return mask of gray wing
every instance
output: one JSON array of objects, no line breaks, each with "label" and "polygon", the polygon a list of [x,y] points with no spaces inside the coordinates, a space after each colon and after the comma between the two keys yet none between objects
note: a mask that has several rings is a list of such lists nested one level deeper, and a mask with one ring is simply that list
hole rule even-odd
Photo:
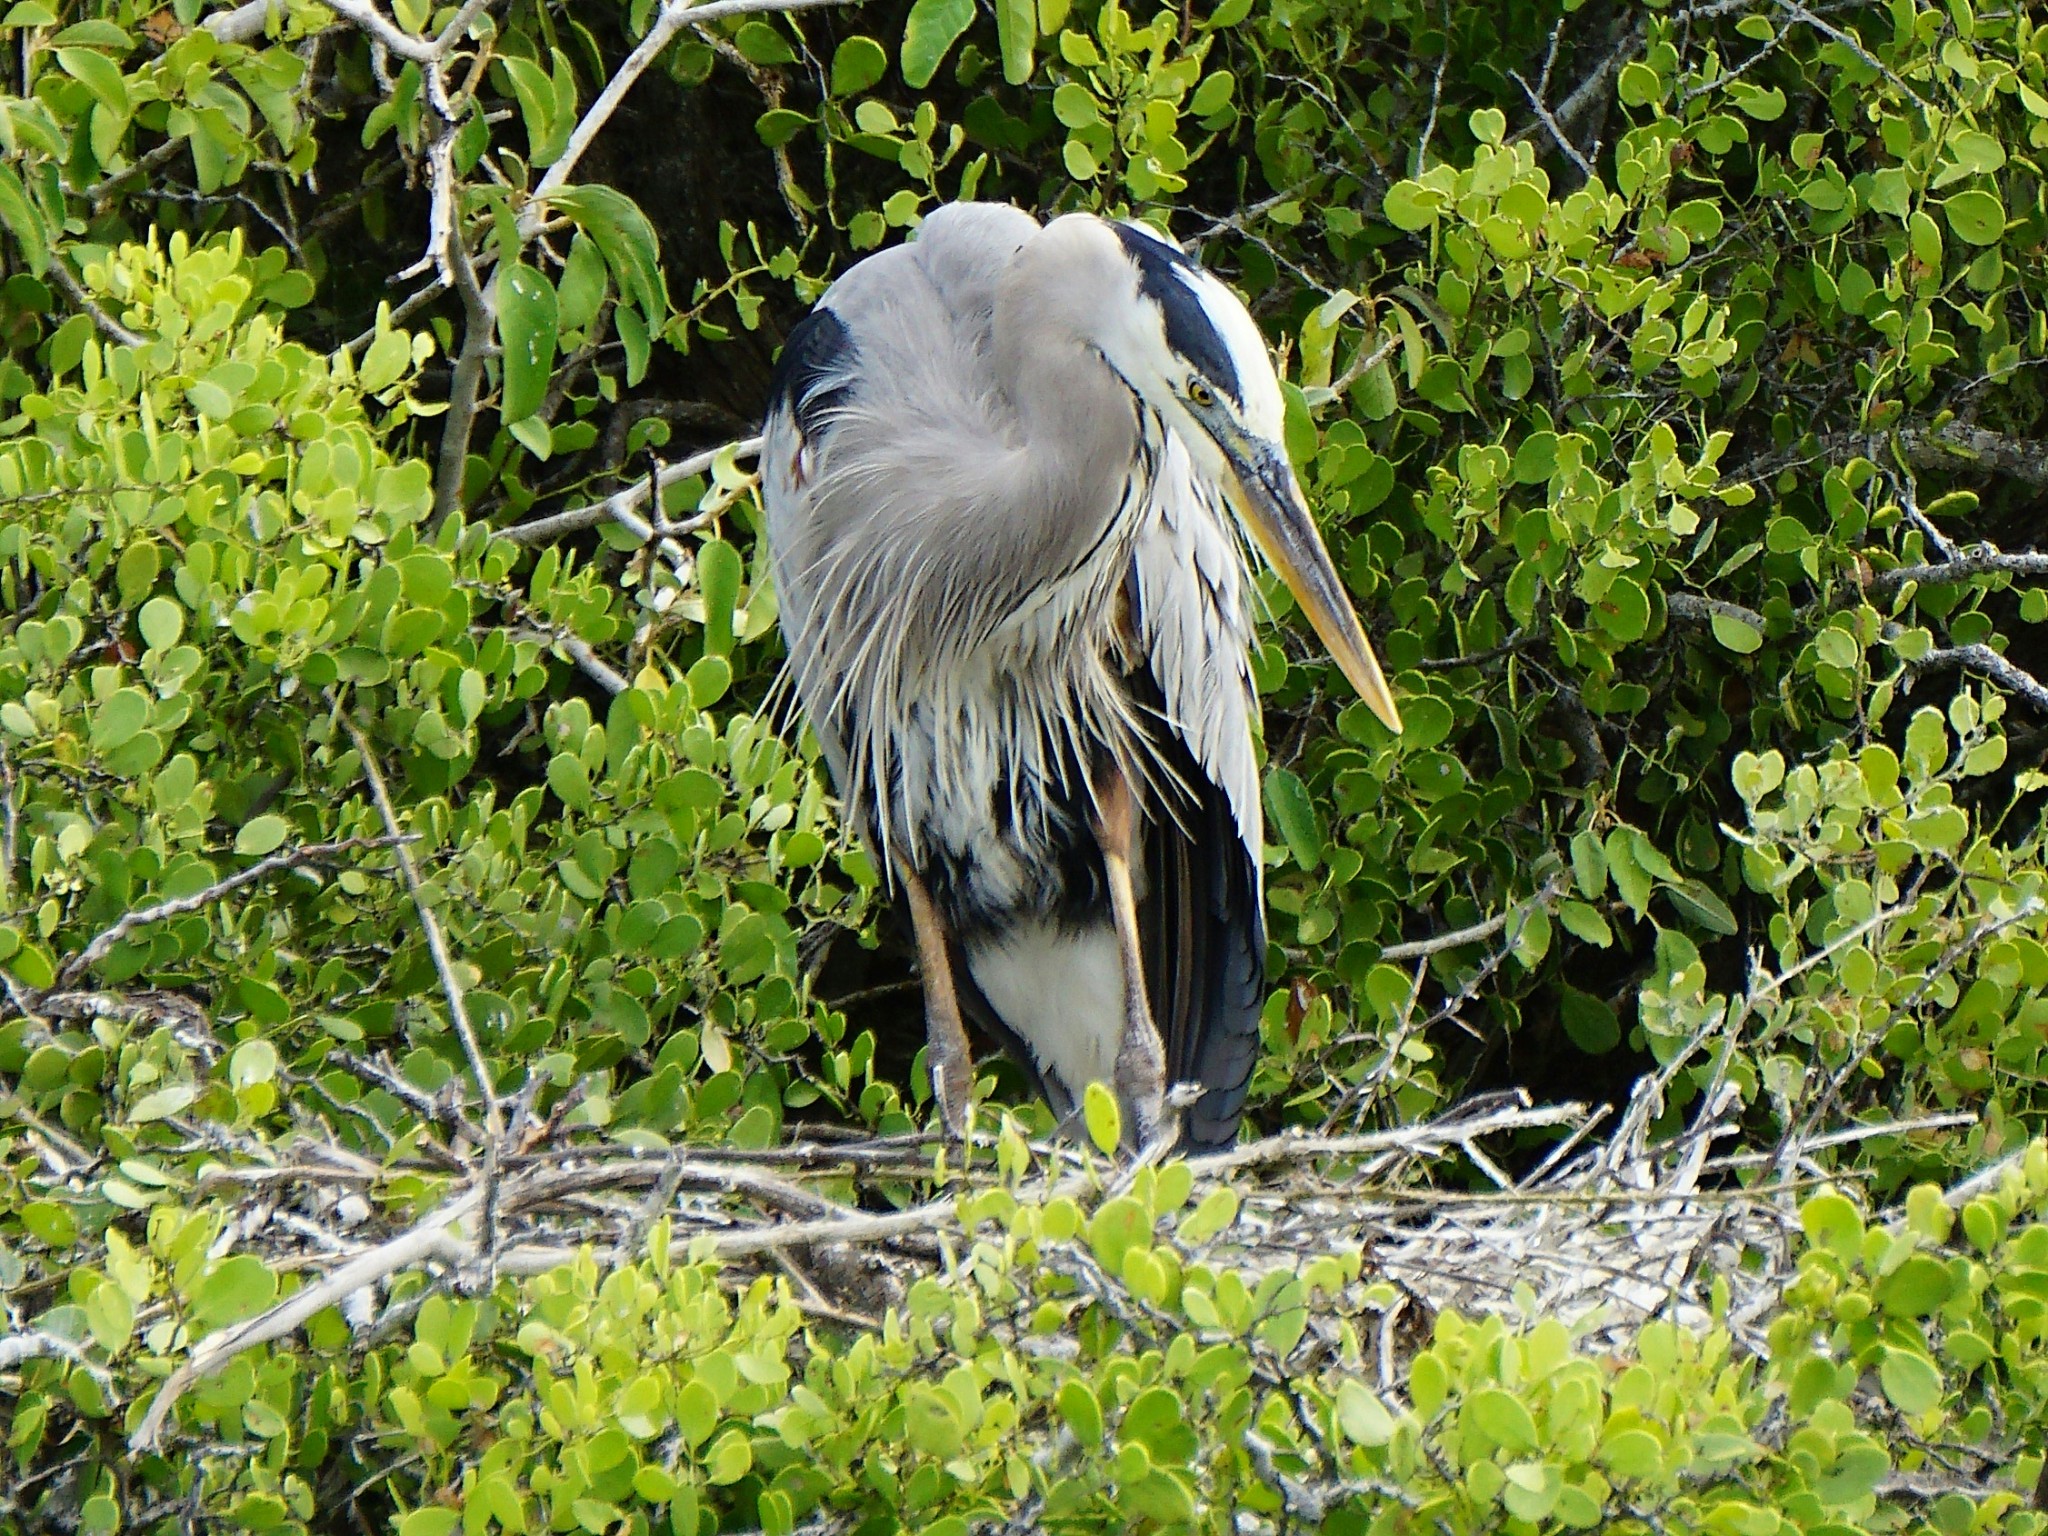
[{"label": "gray wing", "polygon": [[[843,556],[888,535],[878,517],[864,520],[844,488],[828,498],[818,495],[838,416],[867,394],[879,395],[906,427],[920,417],[935,416],[965,425],[986,410],[986,358],[998,278],[1013,255],[1040,227],[1029,215],[1007,205],[966,203],[944,206],[926,219],[915,241],[864,258],[839,279],[787,337],[773,378],[760,458],[766,529],[793,685],[843,792],[849,789],[848,735],[836,682],[849,640],[872,631],[877,618],[852,608],[818,611],[819,573],[847,567]],[[840,582],[841,602],[888,604],[890,594],[859,590],[867,584]]]},{"label": "gray wing", "polygon": [[1196,1082],[1205,1090],[1184,1118],[1184,1142],[1193,1151],[1232,1144],[1259,1049],[1259,1024],[1266,993],[1261,855],[1263,828],[1252,732],[1256,700],[1249,669],[1250,622],[1244,572],[1232,524],[1213,492],[1194,475],[1184,449],[1174,440],[1161,457],[1153,514],[1133,553],[1134,619],[1141,667],[1133,685],[1162,716],[1162,744],[1184,790],[1170,814],[1147,819],[1141,925],[1153,1012],[1165,1044],[1169,1083]]}]

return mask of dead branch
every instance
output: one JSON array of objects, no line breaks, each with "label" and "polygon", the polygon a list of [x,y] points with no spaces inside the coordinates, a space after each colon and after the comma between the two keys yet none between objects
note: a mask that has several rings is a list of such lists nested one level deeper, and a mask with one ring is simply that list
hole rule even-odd
[{"label": "dead branch", "polygon": [[1709,626],[1715,617],[1724,617],[1743,624],[1761,633],[1767,631],[1767,621],[1760,613],[1738,604],[1686,592],[1673,592],[1666,595],[1667,611],[1673,621],[1697,627]]},{"label": "dead branch", "polygon": [[1987,644],[1976,643],[1965,646],[1935,649],[1907,663],[1908,672],[1915,675],[1940,671],[1961,669],[1976,672],[2024,699],[2038,710],[2048,713],[2048,688],[2031,674],[2014,665]]},{"label": "dead branch", "polygon": [[90,317],[102,334],[123,346],[140,348],[146,344],[146,339],[122,324],[98,304],[66,266],[61,258],[53,258],[47,263],[46,272],[80,310]]},{"label": "dead branch", "polygon": [[566,629],[526,627],[513,630],[511,636],[514,640],[536,640],[559,651],[581,671],[612,695],[623,693],[630,685],[625,677],[601,658],[588,643]]},{"label": "dead branch", "polygon": [[456,1261],[469,1257],[472,1245],[450,1228],[465,1228],[482,1202],[483,1191],[472,1188],[442,1205],[409,1230],[352,1258],[256,1318],[209,1334],[165,1381],[128,1443],[138,1455],[157,1448],[165,1419],[186,1390],[243,1351],[288,1335],[324,1308],[337,1304],[353,1291],[376,1284],[408,1266],[436,1257]]},{"label": "dead branch", "polygon": [[490,1071],[468,1016],[462,984],[456,976],[446,943],[405,840],[401,836],[397,815],[375,755],[352,714],[340,710],[340,718],[358,752],[379,814],[395,843],[395,850],[456,1029],[483,1104],[486,1134],[483,1197],[482,1202],[487,1253],[495,1249],[498,1158],[505,1141],[505,1125]]},{"label": "dead branch", "polygon": [[1934,584],[1953,584],[1985,575],[2048,576],[2048,553],[2023,552],[2005,553],[1988,544],[1980,544],[1957,552],[1939,563],[1902,566],[1876,574],[1866,585],[1865,591],[1874,595],[1889,595],[1909,583]]},{"label": "dead branch", "polygon": [[1536,909],[1551,906],[1564,889],[1561,877],[1554,876],[1544,887],[1527,900],[1501,913],[1470,926],[1424,939],[1390,945],[1381,950],[1379,958],[1390,963],[1418,959],[1487,939],[1507,928],[1510,923]]},{"label": "dead branch", "polygon": [[[616,521],[644,542],[691,532],[703,524],[700,518],[669,524],[656,508],[656,522],[639,517],[637,509],[650,500],[654,491],[644,477],[601,501],[496,531],[495,536],[520,545],[537,544],[608,521]],[[700,453],[673,464],[661,466],[653,478],[661,489],[709,470],[721,455],[729,450],[739,459],[757,455],[763,439],[757,436]]]},{"label": "dead branch", "polygon": [[398,833],[394,827],[391,836],[376,838],[353,838],[327,843],[303,846],[274,854],[189,896],[173,898],[130,913],[96,936],[60,968],[57,979],[60,986],[68,987],[136,930],[170,918],[200,910],[230,894],[281,871],[327,860],[348,852],[394,847],[405,860],[404,846],[417,835]]}]

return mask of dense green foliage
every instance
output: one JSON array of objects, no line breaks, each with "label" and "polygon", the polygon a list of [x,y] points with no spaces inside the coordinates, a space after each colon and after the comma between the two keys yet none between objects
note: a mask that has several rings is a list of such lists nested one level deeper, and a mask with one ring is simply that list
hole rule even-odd
[{"label": "dense green foliage", "polygon": [[[622,1530],[1233,1527],[1234,1510],[1337,1529],[2033,1530],[2048,1373],[2048,1156],[2036,1148],[1950,1207],[1931,1195],[2040,1134],[2048,995],[2046,556],[2007,553],[2038,538],[2048,326],[2048,39],[2025,9],[1748,3],[1435,8],[1399,0],[1223,0],[1152,14],[1097,0],[932,0],[725,11],[698,27],[656,4],[277,5],[18,0],[0,28],[0,1427],[0,1526]],[[580,1208],[543,1176],[575,1150],[639,1203],[673,1149],[765,1155],[802,1128],[892,1136],[929,1120],[915,993],[865,855],[845,837],[814,750],[773,706],[778,650],[744,438],[776,339],[844,264],[968,194],[1162,219],[1248,295],[1286,362],[1289,445],[1403,702],[1399,740],[1353,702],[1272,581],[1263,644],[1273,988],[1252,1128],[1391,1126],[1507,1083],[1583,1098],[1664,1068],[1657,1129],[1677,1133],[1733,1085],[1745,1143],[1801,1253],[1770,1315],[1691,1311],[1584,1354],[1594,1321],[1532,1316],[1504,1272],[1500,1317],[1441,1316],[1392,1361],[1375,1352],[1400,1293],[1351,1242],[1277,1268],[1184,1168],[1047,1186],[1021,1139],[1046,1121],[991,1064],[1011,1125],[904,1294],[858,1304],[689,1243],[705,1211],[591,1228],[596,1252],[488,1272],[436,1248],[175,1395],[162,1385],[195,1346],[448,1204],[488,1248],[501,1215],[572,1241]],[[833,1165],[810,1199],[906,1205],[938,1187],[900,1162],[869,1178]],[[1939,1111],[1971,1123],[1825,1143],[1827,1134]]]}]

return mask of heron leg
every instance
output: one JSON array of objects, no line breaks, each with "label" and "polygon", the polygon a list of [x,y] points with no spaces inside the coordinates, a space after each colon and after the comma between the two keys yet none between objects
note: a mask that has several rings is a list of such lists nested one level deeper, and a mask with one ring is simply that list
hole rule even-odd
[{"label": "heron leg", "polygon": [[1142,1150],[1153,1146],[1165,1129],[1165,1059],[1163,1045],[1149,1006],[1131,864],[1134,841],[1134,809],[1131,788],[1122,772],[1112,765],[1097,786],[1096,835],[1104,860],[1112,917],[1122,964],[1125,993],[1124,1021],[1114,1066],[1115,1090],[1134,1117],[1137,1145]]},{"label": "heron leg", "polygon": [[898,871],[909,903],[925,995],[928,1063],[943,1123],[953,1138],[965,1138],[973,1081],[970,1048],[961,1019],[947,932],[927,887],[909,867],[899,862]]}]

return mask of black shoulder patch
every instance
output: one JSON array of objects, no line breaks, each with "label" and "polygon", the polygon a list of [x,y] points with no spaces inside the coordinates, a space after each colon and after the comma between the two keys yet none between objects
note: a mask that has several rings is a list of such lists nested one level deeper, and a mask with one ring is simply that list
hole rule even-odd
[{"label": "black shoulder patch", "polygon": [[770,410],[787,409],[805,440],[815,440],[826,425],[830,413],[847,402],[852,389],[848,377],[857,363],[858,353],[847,324],[828,308],[816,308],[793,328],[786,339],[771,380]]},{"label": "black shoulder patch", "polygon": [[1229,350],[1182,274],[1199,272],[1197,265],[1175,247],[1128,224],[1119,222],[1111,224],[1128,254],[1138,268],[1140,292],[1161,307],[1168,346],[1195,367],[1211,384],[1242,406],[1243,394]]}]

